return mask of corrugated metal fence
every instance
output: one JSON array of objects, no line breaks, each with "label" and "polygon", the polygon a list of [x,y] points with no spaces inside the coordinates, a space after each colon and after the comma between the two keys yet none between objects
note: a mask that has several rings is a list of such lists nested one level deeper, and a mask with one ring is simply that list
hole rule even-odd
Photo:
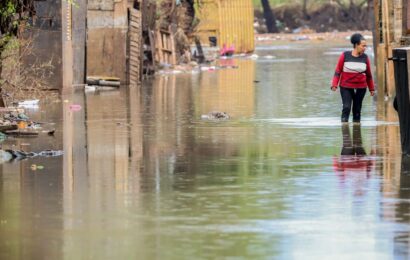
[{"label": "corrugated metal fence", "polygon": [[197,35],[201,38],[201,42],[206,44],[211,36],[216,37],[219,47],[221,47],[225,44],[229,47],[233,45],[236,53],[252,52],[254,49],[254,28],[253,30],[254,12],[253,6],[251,0],[204,0],[201,5],[197,7],[198,15],[200,22],[197,31]]}]

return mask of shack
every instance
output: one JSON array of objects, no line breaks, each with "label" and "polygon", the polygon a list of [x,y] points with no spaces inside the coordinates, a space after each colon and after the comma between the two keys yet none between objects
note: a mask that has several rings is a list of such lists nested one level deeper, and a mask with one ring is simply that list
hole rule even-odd
[{"label": "shack", "polygon": [[374,0],[375,29],[374,34],[374,42],[376,61],[375,60],[377,71],[378,95],[382,100],[386,97],[392,98],[395,94],[394,75],[394,68],[392,60],[388,58],[392,58],[392,50],[397,47],[406,46],[410,46],[410,0],[396,0],[392,1],[384,0]]}]

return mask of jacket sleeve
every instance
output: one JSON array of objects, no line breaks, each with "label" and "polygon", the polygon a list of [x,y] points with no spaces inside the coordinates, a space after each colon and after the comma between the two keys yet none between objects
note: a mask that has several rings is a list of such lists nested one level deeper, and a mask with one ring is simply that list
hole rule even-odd
[{"label": "jacket sleeve", "polygon": [[370,59],[368,58],[367,57],[366,66],[367,64],[366,69],[366,79],[368,87],[370,91],[374,91],[375,87],[374,88],[374,83],[372,75],[371,68]]},{"label": "jacket sleeve", "polygon": [[344,62],[344,53],[342,53],[339,58],[338,62],[336,66],[335,71],[332,82],[331,86],[333,87],[337,87],[343,70]]}]

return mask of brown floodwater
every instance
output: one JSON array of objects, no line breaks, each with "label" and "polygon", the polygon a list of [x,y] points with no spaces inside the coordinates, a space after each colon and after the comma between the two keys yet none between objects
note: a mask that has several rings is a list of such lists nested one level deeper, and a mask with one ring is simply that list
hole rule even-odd
[{"label": "brown floodwater", "polygon": [[[207,70],[200,73],[183,73],[164,75],[143,82],[142,86],[123,87],[119,90],[90,90],[76,89],[61,97],[61,102],[41,102],[39,108],[28,110],[28,115],[34,120],[52,123],[44,126],[57,129],[54,137],[44,134],[32,139],[9,139],[3,142],[3,147],[36,151],[47,149],[64,150],[64,156],[48,158],[40,157],[20,161],[4,162],[0,165],[0,259],[408,259],[410,238],[410,163],[401,159],[398,119],[389,102],[378,104],[367,94],[363,106],[362,125],[341,126],[339,119],[341,106],[340,95],[329,90],[333,70],[343,46],[296,44],[288,46],[258,47],[258,59],[242,57],[220,61],[222,65],[235,65],[238,69]],[[232,117],[228,120],[202,120],[200,115],[222,110]],[[72,112],[71,104],[80,104],[81,110]],[[33,171],[32,164],[45,167]]]}]

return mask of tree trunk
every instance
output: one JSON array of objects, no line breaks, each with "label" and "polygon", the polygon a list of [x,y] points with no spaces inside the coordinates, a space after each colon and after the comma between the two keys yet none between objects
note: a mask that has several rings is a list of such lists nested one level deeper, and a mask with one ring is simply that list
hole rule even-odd
[{"label": "tree trunk", "polygon": [[308,0],[303,0],[303,3],[302,10],[304,18],[307,19],[309,18],[307,11],[307,4]]},{"label": "tree trunk", "polygon": [[267,28],[269,33],[277,33],[278,31],[276,24],[276,20],[273,13],[269,3],[269,0],[261,0],[261,4],[262,2],[264,16],[266,23]]},{"label": "tree trunk", "polygon": [[[368,0],[367,3],[368,20],[367,21],[367,28],[373,32],[374,32],[375,26],[374,20],[375,22],[374,11],[373,12],[374,5],[373,0]],[[375,37],[374,38],[375,40]]]},{"label": "tree trunk", "polygon": [[0,46],[0,107],[5,107],[5,103],[3,98],[2,87],[2,82],[3,76],[2,78],[3,61],[3,53],[5,49],[5,47],[8,43],[9,42],[8,40],[4,40]]},{"label": "tree trunk", "polygon": [[[2,71],[3,65],[2,52],[0,49],[0,83],[2,82]],[[5,107],[5,105],[2,93],[2,86],[0,85],[0,107]]]}]

